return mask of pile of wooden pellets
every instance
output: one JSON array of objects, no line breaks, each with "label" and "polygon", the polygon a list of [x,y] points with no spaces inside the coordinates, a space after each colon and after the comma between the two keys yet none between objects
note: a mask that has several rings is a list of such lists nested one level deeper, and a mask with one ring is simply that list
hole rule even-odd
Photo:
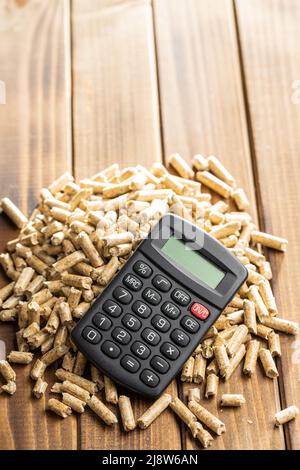
[{"label": "pile of wooden pellets", "polygon": [[[214,441],[212,434],[219,435],[225,431],[225,424],[205,408],[205,400],[217,396],[219,380],[229,381],[241,362],[243,373],[250,377],[255,373],[258,359],[268,380],[278,377],[276,362],[281,355],[279,333],[295,335],[299,332],[298,323],[280,318],[271,286],[272,271],[263,251],[265,247],[285,252],[288,240],[261,232],[248,213],[249,201],[243,189],[237,186],[235,179],[215,156],[195,155],[190,166],[179,154],[172,154],[168,160],[170,171],[160,163],[154,163],[150,170],[139,165],[122,169],[116,163],[89,178],[76,182],[68,172],[40,191],[40,202],[28,219],[7,197],[1,200],[1,210],[21,229],[18,238],[7,242],[7,252],[0,255],[0,264],[11,282],[0,289],[0,321],[17,323],[16,350],[10,351],[6,359],[0,360],[0,373],[5,381],[0,390],[13,396],[16,390],[16,374],[10,364],[28,364],[34,361],[30,374],[32,380],[34,398],[42,398],[48,386],[43,374],[51,364],[55,364],[55,378],[49,389],[53,396],[47,400],[47,408],[64,419],[74,412],[83,413],[87,404],[108,426],[117,423],[117,417],[100,398],[99,391],[104,390],[105,401],[119,407],[124,431],[133,431],[137,425],[144,430],[169,406],[186,424],[194,437],[206,448]],[[215,238],[243,263],[248,271],[248,278],[183,367],[181,378],[182,382],[205,384],[204,396],[200,396],[200,388],[191,388],[188,392],[187,406],[178,398],[165,393],[138,419],[134,417],[130,398],[126,396],[118,396],[116,385],[89,363],[70,340],[70,333],[79,319],[83,317],[94,301],[121,268],[139,244],[163,215],[172,212],[192,222]],[[296,417],[299,409],[292,405],[276,414],[273,424],[280,425]],[[233,393],[220,396],[220,406],[241,406],[245,401],[243,395]]]}]

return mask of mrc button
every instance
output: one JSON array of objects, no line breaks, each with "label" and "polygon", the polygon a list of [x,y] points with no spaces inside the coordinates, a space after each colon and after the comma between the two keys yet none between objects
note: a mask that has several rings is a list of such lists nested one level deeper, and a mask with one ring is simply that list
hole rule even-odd
[{"label": "mrc button", "polygon": [[174,301],[180,305],[185,306],[191,301],[190,297],[187,293],[180,289],[176,289],[172,292],[171,296]]},{"label": "mrc button", "polygon": [[210,314],[209,310],[204,306],[201,304],[197,302],[195,302],[191,305],[190,309],[191,313],[198,318],[202,320],[206,320]]}]

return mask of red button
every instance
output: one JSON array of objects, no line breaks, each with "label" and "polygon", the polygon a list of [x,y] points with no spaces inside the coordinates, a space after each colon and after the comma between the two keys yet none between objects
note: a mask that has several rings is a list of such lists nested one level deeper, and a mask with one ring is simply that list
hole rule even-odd
[{"label": "red button", "polygon": [[191,313],[201,320],[206,320],[210,314],[209,310],[201,304],[199,303],[193,303],[191,307]]}]

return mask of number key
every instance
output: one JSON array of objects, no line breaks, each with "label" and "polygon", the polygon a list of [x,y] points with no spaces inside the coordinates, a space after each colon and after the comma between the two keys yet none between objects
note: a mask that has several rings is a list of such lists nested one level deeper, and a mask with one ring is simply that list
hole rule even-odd
[{"label": "number key", "polygon": [[132,315],[128,314],[127,314],[122,318],[122,322],[124,326],[133,331],[137,331],[140,329],[141,325],[141,323],[139,319]]},{"label": "number key", "polygon": [[121,344],[123,344],[125,345],[129,343],[131,339],[131,335],[125,330],[119,327],[116,327],[112,332],[112,337]]},{"label": "number key", "polygon": [[89,342],[93,344],[96,344],[100,342],[101,338],[101,336],[99,332],[93,328],[89,326],[85,327],[82,333],[83,338],[87,340]]},{"label": "number key", "polygon": [[132,294],[126,289],[121,287],[118,287],[114,289],[113,294],[114,298],[120,302],[124,304],[128,304],[131,302],[132,298]]},{"label": "number key", "polygon": [[160,315],[156,315],[152,318],[151,322],[153,326],[157,329],[162,332],[166,332],[170,329],[170,325],[171,326],[169,321]]},{"label": "number key", "polygon": [[140,290],[143,284],[142,283],[139,279],[131,274],[127,274],[123,279],[123,283],[130,289],[133,291],[137,291]]},{"label": "number key", "polygon": [[142,336],[145,341],[149,344],[152,345],[156,345],[158,344],[160,340],[160,336],[153,330],[149,328],[145,328],[142,333]]},{"label": "number key", "polygon": [[131,347],[131,351],[138,357],[142,359],[147,359],[148,356],[149,358],[150,353],[150,349],[140,341],[135,341]]},{"label": "number key", "polygon": [[136,273],[137,274],[144,278],[146,278],[150,277],[152,273],[152,269],[145,263],[144,262],[139,260],[134,264],[133,269]]},{"label": "number key", "polygon": [[116,318],[120,316],[122,312],[122,308],[115,302],[111,300],[106,300],[103,305],[102,307],[104,311],[112,317],[114,317]]},{"label": "number key", "polygon": [[132,306],[132,310],[139,316],[142,318],[147,318],[150,316],[151,312],[151,308],[147,305],[144,303],[140,301],[136,301]]},{"label": "number key", "polygon": [[100,329],[106,331],[111,327],[112,323],[105,315],[101,314],[96,314],[93,318],[93,323]]}]

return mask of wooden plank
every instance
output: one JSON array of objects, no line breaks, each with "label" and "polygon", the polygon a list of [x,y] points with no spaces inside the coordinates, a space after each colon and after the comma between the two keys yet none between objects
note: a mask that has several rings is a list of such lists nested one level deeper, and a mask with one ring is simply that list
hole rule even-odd
[{"label": "wooden plank", "polygon": [[[300,6],[298,0],[267,0],[263,2],[255,0],[250,2],[236,1],[237,13],[243,57],[257,169],[264,227],[268,231],[287,237],[289,241],[288,253],[284,255],[270,252],[274,278],[273,287],[277,298],[280,315],[299,322],[300,294],[297,285],[300,275],[299,259],[300,255],[299,234],[299,209],[300,191],[298,179],[300,168],[300,115],[299,88],[292,88],[299,76],[300,59],[299,52],[299,36]],[[282,373],[281,391],[282,395],[282,406],[295,404],[300,408],[299,379],[300,375],[299,340],[282,336],[282,360],[279,365]],[[288,448],[300,449],[300,419],[285,425]]]},{"label": "wooden plank", "polygon": [[[68,65],[70,59],[69,40],[69,15],[68,0],[54,0],[49,2],[39,1],[11,2],[9,7],[1,9],[0,22],[0,50],[1,78],[6,84],[7,95],[5,105],[0,105],[0,173],[1,195],[9,196],[26,212],[31,211],[36,203],[39,190],[62,172],[71,168],[70,83],[70,69]],[[45,399],[35,400],[31,397],[32,384],[28,378],[30,367],[17,367],[17,393],[10,399],[3,393],[0,397],[0,448],[5,449],[61,449],[76,448],[76,417],[61,422],[57,417],[44,414]],[[0,216],[1,252],[5,247],[5,242],[17,236],[17,232],[5,217]],[[14,329],[12,325],[0,324],[0,337],[6,342],[8,351],[13,347]],[[1,274],[1,285],[7,282]]]},{"label": "wooden plank", "polygon": [[[116,1],[96,0],[87,2],[83,0],[74,0],[73,5],[73,46],[74,122],[75,171],[77,178],[89,175],[114,162],[118,162],[123,166],[140,163],[149,166],[161,157],[158,104],[151,7],[150,1]],[[180,449],[180,431],[172,414],[168,409],[148,430],[125,434],[118,425],[115,429],[105,429],[96,416],[87,411],[80,419],[81,449]],[[134,411],[137,418],[149,406],[149,402],[134,397]],[[175,382],[168,388],[173,394],[178,393]]]},{"label": "wooden plank", "polygon": [[[189,160],[194,153],[216,154],[236,177],[239,184],[243,186],[248,194],[252,205],[254,218],[256,218],[255,195],[241,81],[235,30],[234,16],[231,2],[226,0],[216,0],[210,3],[208,9],[206,0],[154,0],[155,19],[163,137],[165,157],[176,150]],[[214,442],[213,448],[240,449],[274,449],[284,448],[284,441],[282,431],[274,429],[272,420],[279,403],[278,387],[276,382],[263,378],[259,368],[257,376],[250,380],[243,377],[237,372],[229,384],[221,384],[220,392],[243,393],[248,403],[239,410],[226,410],[221,415],[215,400],[205,400],[203,404],[213,412],[219,414],[226,424],[228,431]],[[185,445],[187,449],[198,448],[197,443],[190,438],[189,432],[185,430]],[[189,387],[184,386],[182,391],[183,395]]]}]

